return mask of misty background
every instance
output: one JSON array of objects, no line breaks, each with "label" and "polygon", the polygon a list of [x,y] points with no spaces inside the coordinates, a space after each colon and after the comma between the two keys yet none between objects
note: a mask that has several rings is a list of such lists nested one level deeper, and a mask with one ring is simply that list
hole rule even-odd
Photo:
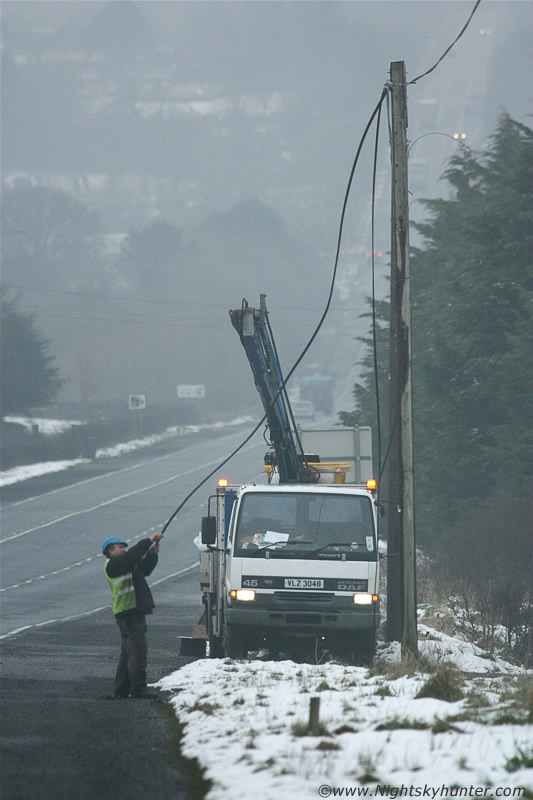
[{"label": "misty background", "polygon": [[[390,61],[405,60],[409,81],[433,65],[463,27],[475,2],[457,1],[288,2],[54,1],[2,1],[2,284],[24,312],[33,312],[65,383],[58,398],[83,411],[92,404],[116,403],[127,408],[129,394],[147,394],[148,404],[177,407],[177,384],[205,384],[202,414],[225,417],[260,407],[246,359],[227,312],[247,298],[253,306],[265,292],[283,367],[287,372],[314,329],[325,306],[333,268],[340,214],[348,177],[361,134],[387,80]],[[530,125],[532,4],[483,1],[463,37],[436,70],[409,88],[409,114],[411,219],[421,220],[420,199],[441,196],[446,188],[438,180],[460,141],[477,151],[483,148],[502,110]],[[339,409],[348,407],[362,345],[354,338],[366,331],[365,299],[370,293],[370,212],[373,135],[363,151],[350,196],[333,303],[324,326],[299,371],[319,369],[335,377]],[[379,295],[386,297],[390,235],[388,143],[383,125],[378,168],[376,234]]]}]

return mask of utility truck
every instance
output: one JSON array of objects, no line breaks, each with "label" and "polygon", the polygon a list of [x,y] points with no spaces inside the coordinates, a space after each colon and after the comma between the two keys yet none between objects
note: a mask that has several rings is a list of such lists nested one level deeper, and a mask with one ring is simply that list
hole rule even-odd
[{"label": "utility truck", "polygon": [[320,461],[319,454],[304,452],[285,387],[263,295],[258,310],[243,302],[241,309],[230,311],[231,320],[244,346],[265,411],[271,447],[265,458],[266,483],[229,485],[221,480],[208,504],[208,515],[202,519],[200,566],[200,577],[204,614],[194,634],[208,639],[210,656],[246,657],[249,651],[265,648],[289,654],[310,647],[361,660],[373,655],[379,619],[379,567],[375,483],[346,483],[350,465],[342,461]]}]

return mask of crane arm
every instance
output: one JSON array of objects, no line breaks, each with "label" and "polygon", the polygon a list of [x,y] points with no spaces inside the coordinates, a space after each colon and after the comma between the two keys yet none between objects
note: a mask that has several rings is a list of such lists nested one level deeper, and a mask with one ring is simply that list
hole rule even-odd
[{"label": "crane arm", "polygon": [[288,396],[286,391],[272,331],[269,323],[264,294],[260,296],[260,309],[251,308],[245,299],[240,309],[229,311],[232,324],[237,331],[246,353],[265,412],[270,434],[270,441],[274,450],[281,483],[302,482],[311,482],[315,480],[313,472],[307,465],[300,440],[295,430],[294,420]]}]

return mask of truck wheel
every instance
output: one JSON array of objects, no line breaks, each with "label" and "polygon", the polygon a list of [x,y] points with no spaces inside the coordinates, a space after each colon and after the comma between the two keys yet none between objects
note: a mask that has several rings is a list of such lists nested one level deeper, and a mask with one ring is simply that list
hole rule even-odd
[{"label": "truck wheel", "polygon": [[213,636],[209,638],[209,658],[224,658],[225,653],[222,641],[219,637]]},{"label": "truck wheel", "polygon": [[246,657],[248,650],[246,640],[243,629],[239,627],[229,625],[225,627],[224,642],[225,656],[234,659],[240,659]]}]

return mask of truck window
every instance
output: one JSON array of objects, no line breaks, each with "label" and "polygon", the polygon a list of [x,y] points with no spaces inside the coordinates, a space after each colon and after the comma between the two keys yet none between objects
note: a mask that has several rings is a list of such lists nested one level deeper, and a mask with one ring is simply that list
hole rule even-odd
[{"label": "truck window", "polygon": [[375,555],[376,550],[371,502],[368,497],[361,495],[322,493],[277,493],[273,491],[268,493],[247,493],[242,499],[236,531],[235,555],[245,555],[263,548],[268,549],[270,557],[305,557],[306,553],[325,547],[326,556],[329,544],[333,553],[340,551],[357,555],[357,560],[370,554]]}]

